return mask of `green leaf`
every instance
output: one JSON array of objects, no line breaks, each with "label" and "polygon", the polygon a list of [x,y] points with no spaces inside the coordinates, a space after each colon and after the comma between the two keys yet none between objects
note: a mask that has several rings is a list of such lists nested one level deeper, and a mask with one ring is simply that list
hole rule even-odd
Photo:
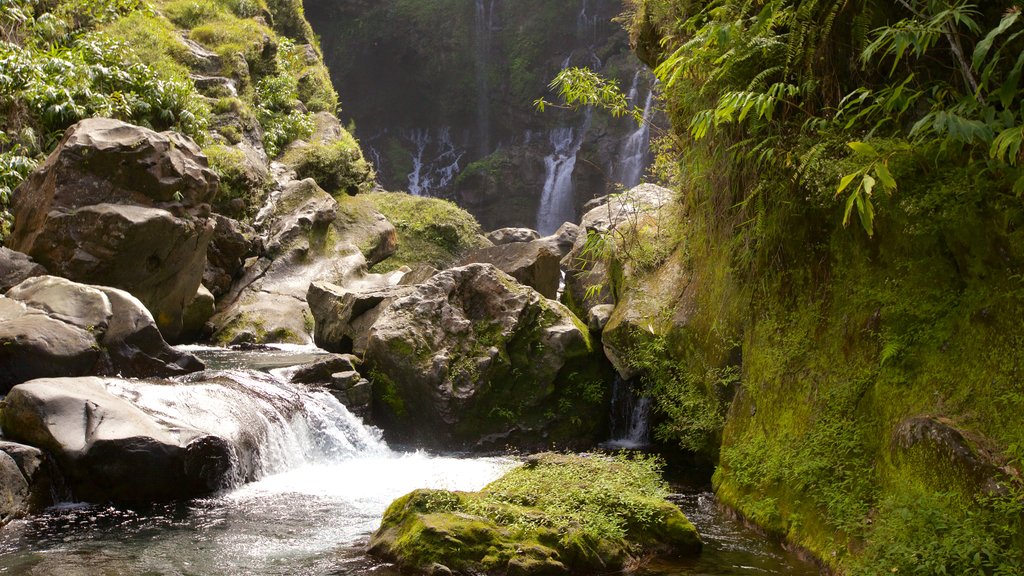
[{"label": "green leaf", "polygon": [[973,55],[972,64],[975,70],[980,70],[985,59],[992,46],[994,40],[1012,26],[1020,16],[1020,11],[1015,11],[1006,13],[997,27],[992,30],[977,44]]},{"label": "green leaf", "polygon": [[843,192],[852,182],[858,175],[858,173],[852,173],[843,177],[840,182],[839,186],[836,191],[837,196]]},{"label": "green leaf", "polygon": [[884,190],[890,193],[896,190],[897,186],[896,182],[888,168],[884,162],[877,162],[874,167],[875,173],[881,183]]},{"label": "green leaf", "polygon": [[872,145],[862,142],[856,141],[848,142],[848,145],[855,153],[867,156],[878,157],[878,152]]},{"label": "green leaf", "polygon": [[862,184],[866,195],[869,196],[871,195],[876,184],[876,179],[869,175],[870,174],[865,173],[863,177]]}]

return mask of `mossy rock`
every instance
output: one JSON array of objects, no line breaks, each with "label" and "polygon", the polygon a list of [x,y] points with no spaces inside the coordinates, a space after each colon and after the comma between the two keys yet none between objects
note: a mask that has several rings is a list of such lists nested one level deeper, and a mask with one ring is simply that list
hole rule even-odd
[{"label": "mossy rock", "polygon": [[397,228],[399,247],[395,255],[373,268],[373,272],[388,272],[407,265],[426,264],[441,269],[448,267],[471,250],[488,246],[489,242],[481,236],[480,226],[473,216],[450,201],[432,198],[419,197],[404,193],[380,192],[364,196]]},{"label": "mossy rock", "polygon": [[591,340],[587,328],[564,306],[548,299],[489,264],[474,264],[439,272],[409,294],[388,304],[376,319],[367,340],[366,361],[375,370],[376,380],[389,383],[378,386],[374,415],[393,441],[440,448],[493,450],[513,446],[528,449],[559,447],[588,447],[605,436],[607,428],[607,404],[612,374]]},{"label": "mossy rock", "polygon": [[659,473],[660,463],[656,459],[542,454],[476,493],[451,492],[440,490],[417,490],[393,502],[385,513],[382,524],[371,540],[369,552],[417,573],[497,574],[544,575],[615,573],[658,555],[683,556],[698,554],[703,545],[695,528],[675,505],[663,499],[668,490]]}]

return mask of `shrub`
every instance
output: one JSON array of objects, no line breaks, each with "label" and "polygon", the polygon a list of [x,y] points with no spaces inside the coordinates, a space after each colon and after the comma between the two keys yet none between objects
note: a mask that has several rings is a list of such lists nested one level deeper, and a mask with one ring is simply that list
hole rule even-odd
[{"label": "shrub", "polygon": [[[249,167],[243,152],[236,148],[220,145],[215,145],[204,149],[212,170],[220,176],[220,191],[213,205],[218,211],[235,217],[254,216],[272,185],[272,181],[268,174]],[[243,207],[240,212],[232,206],[237,198],[243,201]]]}]

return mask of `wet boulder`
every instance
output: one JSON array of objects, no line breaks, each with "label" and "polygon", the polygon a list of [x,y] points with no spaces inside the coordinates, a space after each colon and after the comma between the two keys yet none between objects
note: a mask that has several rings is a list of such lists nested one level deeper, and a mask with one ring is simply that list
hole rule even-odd
[{"label": "wet boulder", "polygon": [[606,427],[607,373],[601,354],[592,345],[587,329],[567,308],[522,285],[490,264],[474,264],[440,272],[411,292],[388,303],[371,327],[364,359],[373,383],[375,420],[394,441],[441,448],[491,449],[515,446],[523,448],[589,446],[604,435]]},{"label": "wet boulder", "polygon": [[216,329],[213,339],[225,344],[282,342],[303,344],[312,342],[313,318],[306,300],[308,288],[315,280],[343,284],[366,274],[367,265],[393,252],[395,231],[389,222],[358,198],[343,197],[340,202],[309,179],[289,183],[276,197],[273,212],[267,219],[268,241],[264,254],[249,267],[231,291],[221,299],[221,308],[211,321]]},{"label": "wet boulder", "polygon": [[512,242],[476,250],[462,260],[461,264],[478,263],[490,263],[525,285],[533,288],[546,298],[556,298],[561,279],[560,254],[552,242],[544,240],[534,240],[522,242]]},{"label": "wet boulder", "polygon": [[165,425],[127,400],[111,393],[100,378],[58,378],[37,380],[14,387],[5,400],[2,425],[5,436],[42,449],[53,455],[75,497],[94,502],[113,501],[140,502],[193,497],[210,493],[224,486],[231,467],[232,452],[230,443],[220,438],[191,428]]},{"label": "wet boulder", "polygon": [[170,376],[201,370],[204,365],[192,355],[177,351],[166,343],[150,314],[138,299],[124,291],[102,286],[90,286],[51,276],[33,277],[12,288],[0,300],[0,391],[6,391],[13,385],[36,378],[63,376],[108,375],[119,374],[130,377]]},{"label": "wet boulder", "polygon": [[304,409],[303,400],[291,389],[283,388],[272,376],[234,372],[211,374],[205,372],[176,381],[86,377],[37,379],[14,387],[7,396],[0,411],[3,437],[38,448],[51,455],[73,498],[93,502],[111,501],[135,503],[199,497],[255,479],[261,474],[277,470],[283,460],[301,461],[303,454],[281,453],[269,438],[282,432]]},{"label": "wet boulder", "polygon": [[8,245],[32,257],[52,274],[86,283],[109,285],[132,293],[151,311],[166,339],[175,340],[180,332],[183,310],[197,291],[205,266],[206,250],[213,232],[209,204],[218,190],[219,181],[195,143],[180,134],[169,132],[160,133],[112,119],[94,118],[81,121],[69,129],[51,156],[14,191],[12,207],[15,223]]},{"label": "wet boulder", "polygon": [[4,292],[13,286],[29,278],[47,274],[46,270],[26,255],[0,246],[0,293]]}]

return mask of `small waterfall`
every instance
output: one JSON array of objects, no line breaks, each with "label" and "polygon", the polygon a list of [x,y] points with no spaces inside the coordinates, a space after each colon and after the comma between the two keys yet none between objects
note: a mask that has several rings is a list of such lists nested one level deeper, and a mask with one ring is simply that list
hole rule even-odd
[{"label": "small waterfall", "polygon": [[231,486],[318,462],[334,462],[357,456],[391,454],[379,432],[366,426],[326,391],[313,391],[286,384],[270,374],[245,370],[226,370],[214,372],[203,372],[183,377],[177,385],[139,381],[112,381],[107,385],[110,392],[129,401],[185,440],[197,430],[224,438],[234,446]]},{"label": "small waterfall", "polygon": [[631,381],[625,380],[617,376],[613,388],[611,407],[611,439],[602,445],[606,448],[613,449],[633,449],[642,448],[650,445],[650,422],[652,403],[652,399],[646,396],[638,396]]},{"label": "small waterfall", "polygon": [[589,109],[583,126],[578,130],[571,127],[564,127],[553,129],[550,134],[550,142],[553,147],[553,152],[545,158],[545,181],[537,218],[537,230],[544,236],[552,234],[565,222],[575,221],[575,198],[572,177],[590,115]]},{"label": "small waterfall", "polygon": [[435,136],[428,130],[413,130],[406,136],[415,149],[412,158],[413,170],[408,175],[408,192],[417,196],[429,196],[453,183],[461,168],[460,163],[466,151],[455,145],[449,126],[438,129]]},{"label": "small waterfall", "polygon": [[[644,171],[649,161],[650,127],[650,121],[653,114],[654,90],[652,86],[648,91],[644,105],[642,123],[623,142],[620,150],[617,180],[628,188],[632,188],[640,183]],[[637,106],[639,102],[642,71],[638,70],[634,76],[628,95],[628,101],[631,106]]]}]

